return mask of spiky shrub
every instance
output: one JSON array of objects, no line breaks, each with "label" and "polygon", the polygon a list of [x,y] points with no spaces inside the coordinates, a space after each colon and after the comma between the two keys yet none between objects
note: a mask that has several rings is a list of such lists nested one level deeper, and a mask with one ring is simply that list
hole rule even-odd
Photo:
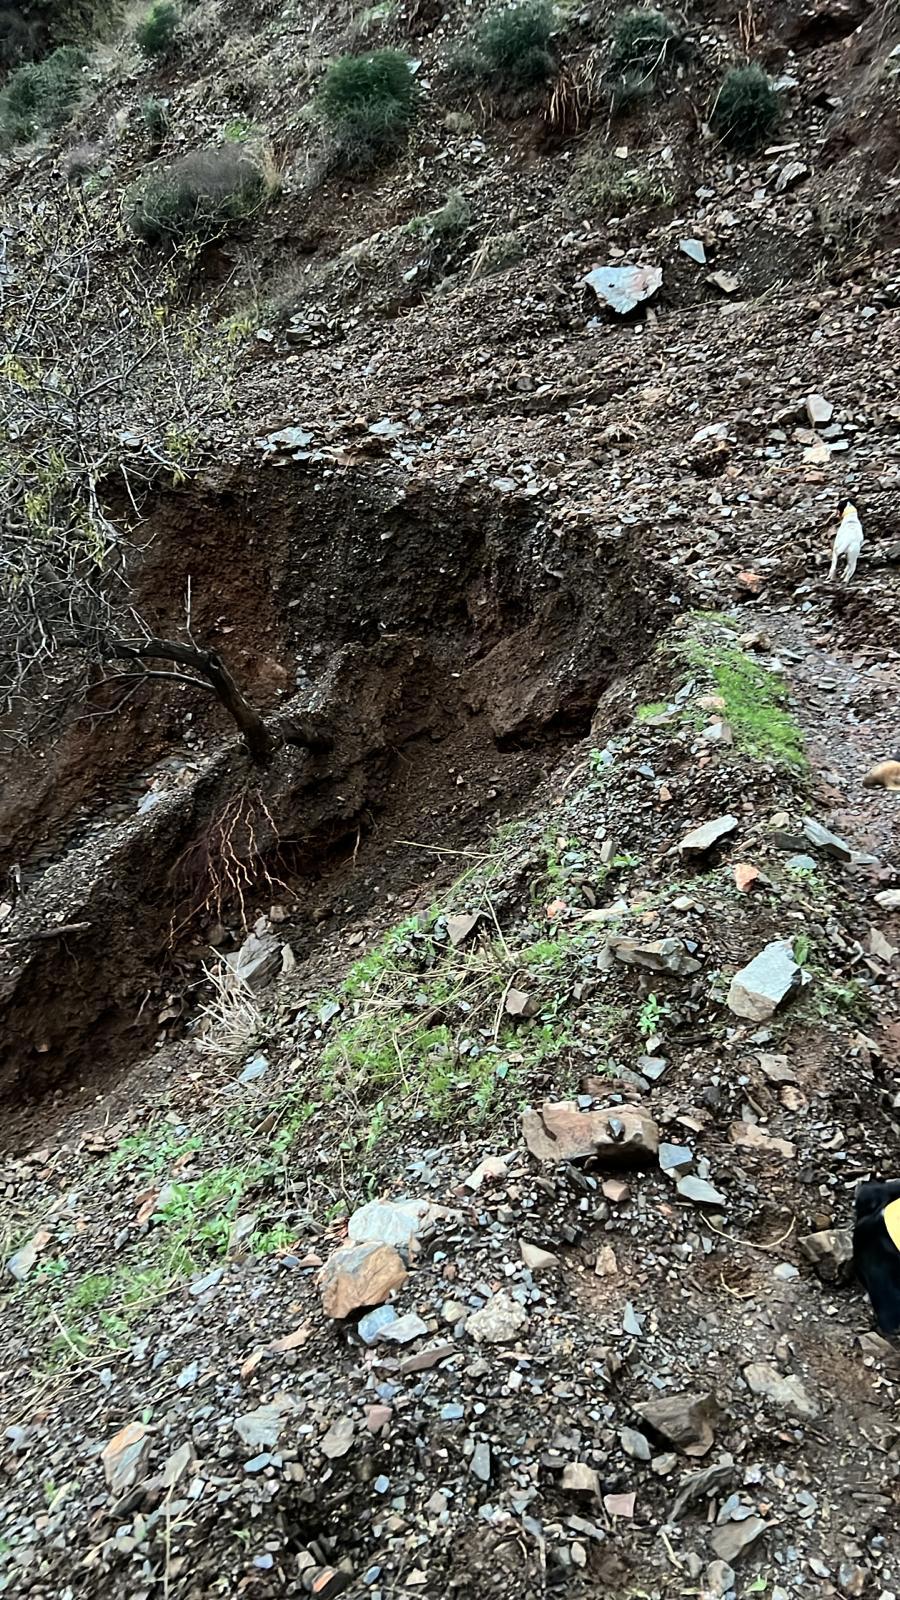
[{"label": "spiky shrub", "polygon": [[26,63],[11,74],[0,96],[0,144],[7,146],[32,138],[42,129],[58,127],[66,120],[78,95],[85,55],[81,50],[68,46],[57,49],[41,63]]},{"label": "spiky shrub", "polygon": [[126,216],[135,235],[150,244],[208,240],[228,231],[231,226],[247,220],[262,209],[278,185],[272,160],[235,146],[194,152],[142,178],[126,192]]},{"label": "spiky shrub", "polygon": [[773,84],[764,71],[755,65],[731,69],[720,86],[710,117],[710,125],[726,145],[736,150],[753,150],[767,138],[777,122],[779,114],[779,103]]},{"label": "spiky shrub", "polygon": [[316,99],[318,113],[344,163],[352,167],[366,167],[387,156],[399,147],[415,113],[417,100],[417,86],[408,58],[398,51],[384,50],[363,55],[340,57],[326,72]]},{"label": "spiky shrub", "polygon": [[159,59],[169,54],[173,47],[180,19],[177,7],[168,0],[157,0],[135,31],[135,41],[143,54],[149,57]]},{"label": "spiky shrub", "polygon": [[656,73],[672,59],[680,43],[678,33],[663,13],[650,9],[631,9],[620,14],[615,20],[610,42],[610,63],[614,71],[623,74]]},{"label": "spiky shrub", "polygon": [[511,89],[525,88],[545,81],[554,67],[553,57],[549,48],[553,27],[553,12],[551,7],[540,0],[528,0],[523,4],[493,12],[485,18],[477,32],[475,40],[476,51],[483,65],[483,74],[503,87]]}]

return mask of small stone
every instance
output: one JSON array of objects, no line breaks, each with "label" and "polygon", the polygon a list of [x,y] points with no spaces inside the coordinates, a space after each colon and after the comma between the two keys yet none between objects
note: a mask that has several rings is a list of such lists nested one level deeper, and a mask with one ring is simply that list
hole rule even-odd
[{"label": "small stone", "polygon": [[468,1176],[464,1181],[466,1187],[474,1192],[478,1192],[484,1183],[503,1182],[507,1178],[508,1172],[507,1162],[502,1158],[488,1154]]},{"label": "small stone", "polygon": [[451,1341],[443,1341],[436,1344],[430,1345],[403,1360],[400,1365],[401,1376],[416,1372],[430,1370],[457,1352],[457,1346]]},{"label": "small stone", "polygon": [[760,1023],[770,1018],[801,983],[801,970],[794,958],[790,941],[778,940],[770,943],[748,964],[737,972],[732,978],[727,999],[728,1006],[735,1015]]},{"label": "small stone", "polygon": [[679,250],[697,264],[702,265],[706,264],[706,254],[704,246],[701,240],[690,238],[679,240]]},{"label": "small stone", "polygon": [[872,926],[869,930],[863,942],[863,948],[867,953],[889,965],[892,963],[897,953],[897,947],[893,946],[880,930]]},{"label": "small stone", "polygon": [[609,1179],[602,1182],[601,1189],[604,1197],[613,1204],[624,1204],[630,1197],[630,1185],[623,1179]]},{"label": "small stone", "polygon": [[900,888],[894,888],[881,891],[875,894],[874,898],[876,902],[882,909],[889,910],[895,910],[900,909]]},{"label": "small stone", "polygon": [[849,863],[853,861],[853,849],[847,842],[809,816],[803,818],[803,831],[806,838],[814,847],[842,862]]},{"label": "small stone", "polygon": [[392,1305],[383,1305],[362,1316],[357,1325],[357,1332],[367,1345],[373,1345],[382,1337],[385,1329],[391,1324],[398,1320],[397,1313]]},{"label": "small stone", "polygon": [[687,1147],[678,1146],[667,1142],[662,1142],[659,1147],[659,1164],[662,1171],[669,1175],[673,1174],[680,1175],[693,1165],[694,1157],[693,1152]]},{"label": "small stone", "polygon": [[689,1175],[678,1180],[676,1187],[678,1193],[695,1204],[712,1206],[721,1209],[727,1205],[727,1199],[708,1182],[693,1175]]},{"label": "small stone", "polygon": [[527,1328],[529,1319],[525,1309],[504,1290],[491,1297],[481,1309],[470,1314],[466,1324],[467,1331],[475,1341],[493,1344],[512,1342]]},{"label": "small stone", "polygon": [[626,315],[655,294],[663,282],[662,268],[649,266],[643,267],[631,265],[602,265],[594,268],[579,281],[592,288],[602,304],[619,315]]},{"label": "small stone", "polygon": [[294,1409],[295,1401],[288,1395],[283,1393],[275,1396],[272,1401],[234,1419],[234,1428],[244,1444],[256,1450],[272,1450],[276,1445],[290,1411]]},{"label": "small stone", "polygon": [[766,1523],[759,1516],[751,1516],[743,1521],[731,1523],[715,1529],[710,1541],[715,1554],[728,1565],[732,1565],[755,1546],[766,1530]]},{"label": "small stone", "polygon": [[869,1575],[868,1570],[849,1561],[843,1561],[840,1566],[838,1572],[838,1585],[842,1594],[854,1597],[862,1595],[867,1583]]},{"label": "small stone", "polygon": [[249,1084],[263,1077],[268,1069],[268,1059],[263,1055],[256,1055],[243,1069],[237,1081],[242,1084]]},{"label": "small stone", "polygon": [[[809,393],[805,399],[805,407],[808,418],[812,426],[827,425],[832,419],[834,407],[824,396],[818,393]],[[790,166],[784,170],[779,180],[779,184],[789,170]],[[804,168],[804,172],[809,169]]]},{"label": "small stone", "polygon": [[782,1375],[771,1365],[764,1363],[752,1363],[743,1368],[743,1376],[752,1392],[756,1395],[767,1400],[778,1409],[790,1411],[804,1420],[816,1420],[821,1414],[821,1408],[807,1392],[799,1378],[794,1375]]},{"label": "small stone", "polygon": [[428,1325],[416,1312],[410,1312],[391,1321],[382,1330],[381,1337],[383,1341],[404,1345],[428,1332]]},{"label": "small stone", "polygon": [[781,1156],[785,1159],[794,1159],[796,1155],[796,1146],[791,1142],[768,1134],[754,1124],[739,1121],[732,1124],[730,1130],[731,1142],[743,1148]]},{"label": "small stone", "polygon": [[485,1441],[479,1441],[476,1445],[471,1458],[470,1469],[473,1476],[483,1483],[489,1483],[491,1475],[491,1456],[490,1445]]},{"label": "small stone", "polygon": [[616,1256],[613,1247],[605,1244],[598,1252],[595,1263],[595,1272],[598,1277],[612,1277],[617,1275],[618,1267]]},{"label": "small stone", "polygon": [[735,1587],[736,1577],[734,1570],[728,1563],[721,1560],[715,1560],[708,1565],[705,1576],[707,1588],[711,1597],[722,1597]]},{"label": "small stone", "polygon": [[790,1067],[787,1056],[761,1053],[757,1058],[761,1069],[768,1080],[776,1084],[796,1084],[796,1072]]},{"label": "small stone", "polygon": [[136,1421],[127,1424],[112,1437],[101,1452],[107,1486],[114,1497],[119,1498],[130,1487],[143,1479],[152,1446],[152,1440],[145,1425]]},{"label": "small stone", "polygon": [[671,1444],[688,1454],[698,1456],[705,1454],[713,1443],[712,1423],[716,1414],[716,1406],[712,1395],[699,1393],[685,1393],[651,1399],[635,1404],[633,1409],[651,1429]]},{"label": "small stone", "polygon": [[854,1274],[853,1259],[852,1232],[848,1229],[833,1229],[813,1233],[799,1238],[799,1245],[813,1265],[819,1276],[827,1283],[842,1284],[850,1282]]},{"label": "small stone", "polygon": [[346,1317],[356,1309],[382,1304],[390,1294],[402,1285],[408,1274],[398,1251],[391,1246],[373,1240],[365,1243],[342,1247],[326,1262],[319,1274],[319,1288],[326,1316],[338,1319]]},{"label": "small stone", "polygon": [[321,1441],[321,1449],[326,1458],[330,1460],[343,1458],[352,1448],[355,1432],[355,1424],[353,1419],[346,1415],[339,1418],[331,1425]]},{"label": "small stone", "polygon": [[454,949],[465,942],[473,932],[481,921],[482,913],[478,912],[474,914],[463,914],[446,917],[447,934],[451,945]]},{"label": "small stone", "polygon": [[626,1426],[619,1429],[619,1441],[625,1453],[633,1459],[641,1461],[649,1461],[651,1457],[650,1446],[645,1436],[638,1431]]},{"label": "small stone", "polygon": [[556,1269],[559,1265],[559,1259],[553,1253],[525,1241],[520,1241],[520,1251],[523,1263],[533,1274]]},{"label": "small stone", "polygon": [[779,1281],[786,1282],[798,1279],[800,1275],[799,1270],[794,1264],[786,1262],[777,1264],[772,1275]]},{"label": "small stone", "polygon": [[628,965],[638,966],[653,971],[671,973],[677,975],[690,975],[700,970],[701,962],[688,953],[683,941],[678,938],[670,937],[652,941],[641,941],[631,938],[613,937],[608,940],[608,948],[616,959]]},{"label": "small stone", "polygon": [[391,1422],[393,1415],[393,1409],[387,1404],[374,1404],[366,1407],[366,1426],[370,1433],[376,1434]]},{"label": "small stone", "polygon": [[565,1464],[561,1481],[563,1490],[579,1493],[590,1494],[599,1500],[600,1494],[600,1481],[598,1473],[587,1464],[578,1462]]},{"label": "small stone", "polygon": [[352,1245],[374,1240],[407,1251],[411,1243],[439,1217],[444,1214],[443,1210],[424,1200],[412,1198],[385,1201],[374,1200],[357,1209],[350,1217],[348,1225],[348,1236]]},{"label": "small stone", "polygon": [[705,854],[719,842],[737,829],[739,820],[730,813],[712,820],[692,830],[681,839],[678,847],[681,854],[693,856]]}]

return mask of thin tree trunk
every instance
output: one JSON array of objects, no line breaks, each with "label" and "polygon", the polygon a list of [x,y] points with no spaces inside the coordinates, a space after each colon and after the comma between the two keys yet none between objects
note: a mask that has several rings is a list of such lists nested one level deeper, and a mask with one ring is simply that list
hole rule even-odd
[{"label": "thin tree trunk", "polygon": [[[273,752],[274,740],[262,716],[240,690],[228,668],[216,652],[167,640],[148,638],[135,641],[111,640],[104,642],[102,653],[106,659],[134,661],[140,665],[138,675],[186,684],[211,692],[229,713],[239,729],[250,757],[257,764],[264,764]],[[154,673],[143,667],[143,662],[165,659],[180,667],[191,668],[202,676],[194,678],[178,673]]]}]

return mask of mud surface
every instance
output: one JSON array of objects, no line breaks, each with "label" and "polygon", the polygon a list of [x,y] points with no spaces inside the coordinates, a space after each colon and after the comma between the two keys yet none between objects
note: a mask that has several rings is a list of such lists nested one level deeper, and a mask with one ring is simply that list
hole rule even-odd
[{"label": "mud surface", "polygon": [[[336,739],[327,758],[285,746],[264,775],[254,773],[237,745],[207,756],[221,736],[209,711],[193,733],[193,691],[183,691],[182,753],[147,772],[146,717],[161,742],[174,712],[154,713],[165,686],[141,686],[141,701],[103,719],[117,730],[111,749],[63,738],[59,753],[55,861],[36,849],[22,864],[24,890],[3,930],[8,971],[2,990],[7,1043],[0,1089],[14,1095],[37,1096],[75,1075],[102,1083],[148,1045],[167,987],[166,972],[198,960],[203,940],[223,918],[242,932],[233,882],[239,862],[250,888],[270,881],[299,903],[300,922],[288,928],[309,951],[320,906],[332,903],[334,870],[357,908],[373,891],[354,892],[353,881],[405,886],[419,874],[421,858],[396,840],[451,848],[476,838],[522,803],[566,743],[583,735],[612,677],[640,661],[679,600],[665,573],[633,546],[591,541],[563,573],[552,569],[553,537],[546,521],[517,507],[507,514],[467,493],[406,496],[386,474],[346,479],[337,487],[291,469],[269,475],[258,489],[160,509],[150,564],[142,570],[143,607],[162,634],[176,624],[173,611],[151,611],[150,596],[183,594],[190,578],[195,629],[228,656],[251,692],[265,697],[261,675],[279,673],[278,715],[289,727],[292,706],[313,705]],[[211,859],[207,842],[223,813],[245,792],[251,820],[232,840],[236,862]],[[256,576],[252,585],[232,550],[248,551]],[[77,754],[80,803],[64,779]],[[43,937],[59,924],[89,926],[64,937]],[[129,772],[125,728],[135,740]],[[266,528],[264,553],[253,548]]]}]

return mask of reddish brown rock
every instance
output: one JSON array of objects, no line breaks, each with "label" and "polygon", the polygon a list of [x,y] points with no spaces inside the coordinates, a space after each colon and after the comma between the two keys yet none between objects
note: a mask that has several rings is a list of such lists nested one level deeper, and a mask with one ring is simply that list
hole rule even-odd
[{"label": "reddish brown rock", "polygon": [[652,1119],[643,1112],[632,1107],[620,1106],[602,1110],[582,1111],[571,1101],[547,1102],[538,1110],[529,1107],[522,1115],[523,1136],[530,1152],[541,1161],[555,1161],[595,1156],[606,1161],[624,1164],[655,1159],[658,1149],[658,1130]]},{"label": "reddish brown rock", "polygon": [[357,1245],[341,1248],[330,1257],[319,1274],[319,1287],[324,1310],[329,1317],[344,1318],[357,1309],[380,1305],[406,1280],[407,1272],[399,1253],[391,1246],[374,1240]]}]

